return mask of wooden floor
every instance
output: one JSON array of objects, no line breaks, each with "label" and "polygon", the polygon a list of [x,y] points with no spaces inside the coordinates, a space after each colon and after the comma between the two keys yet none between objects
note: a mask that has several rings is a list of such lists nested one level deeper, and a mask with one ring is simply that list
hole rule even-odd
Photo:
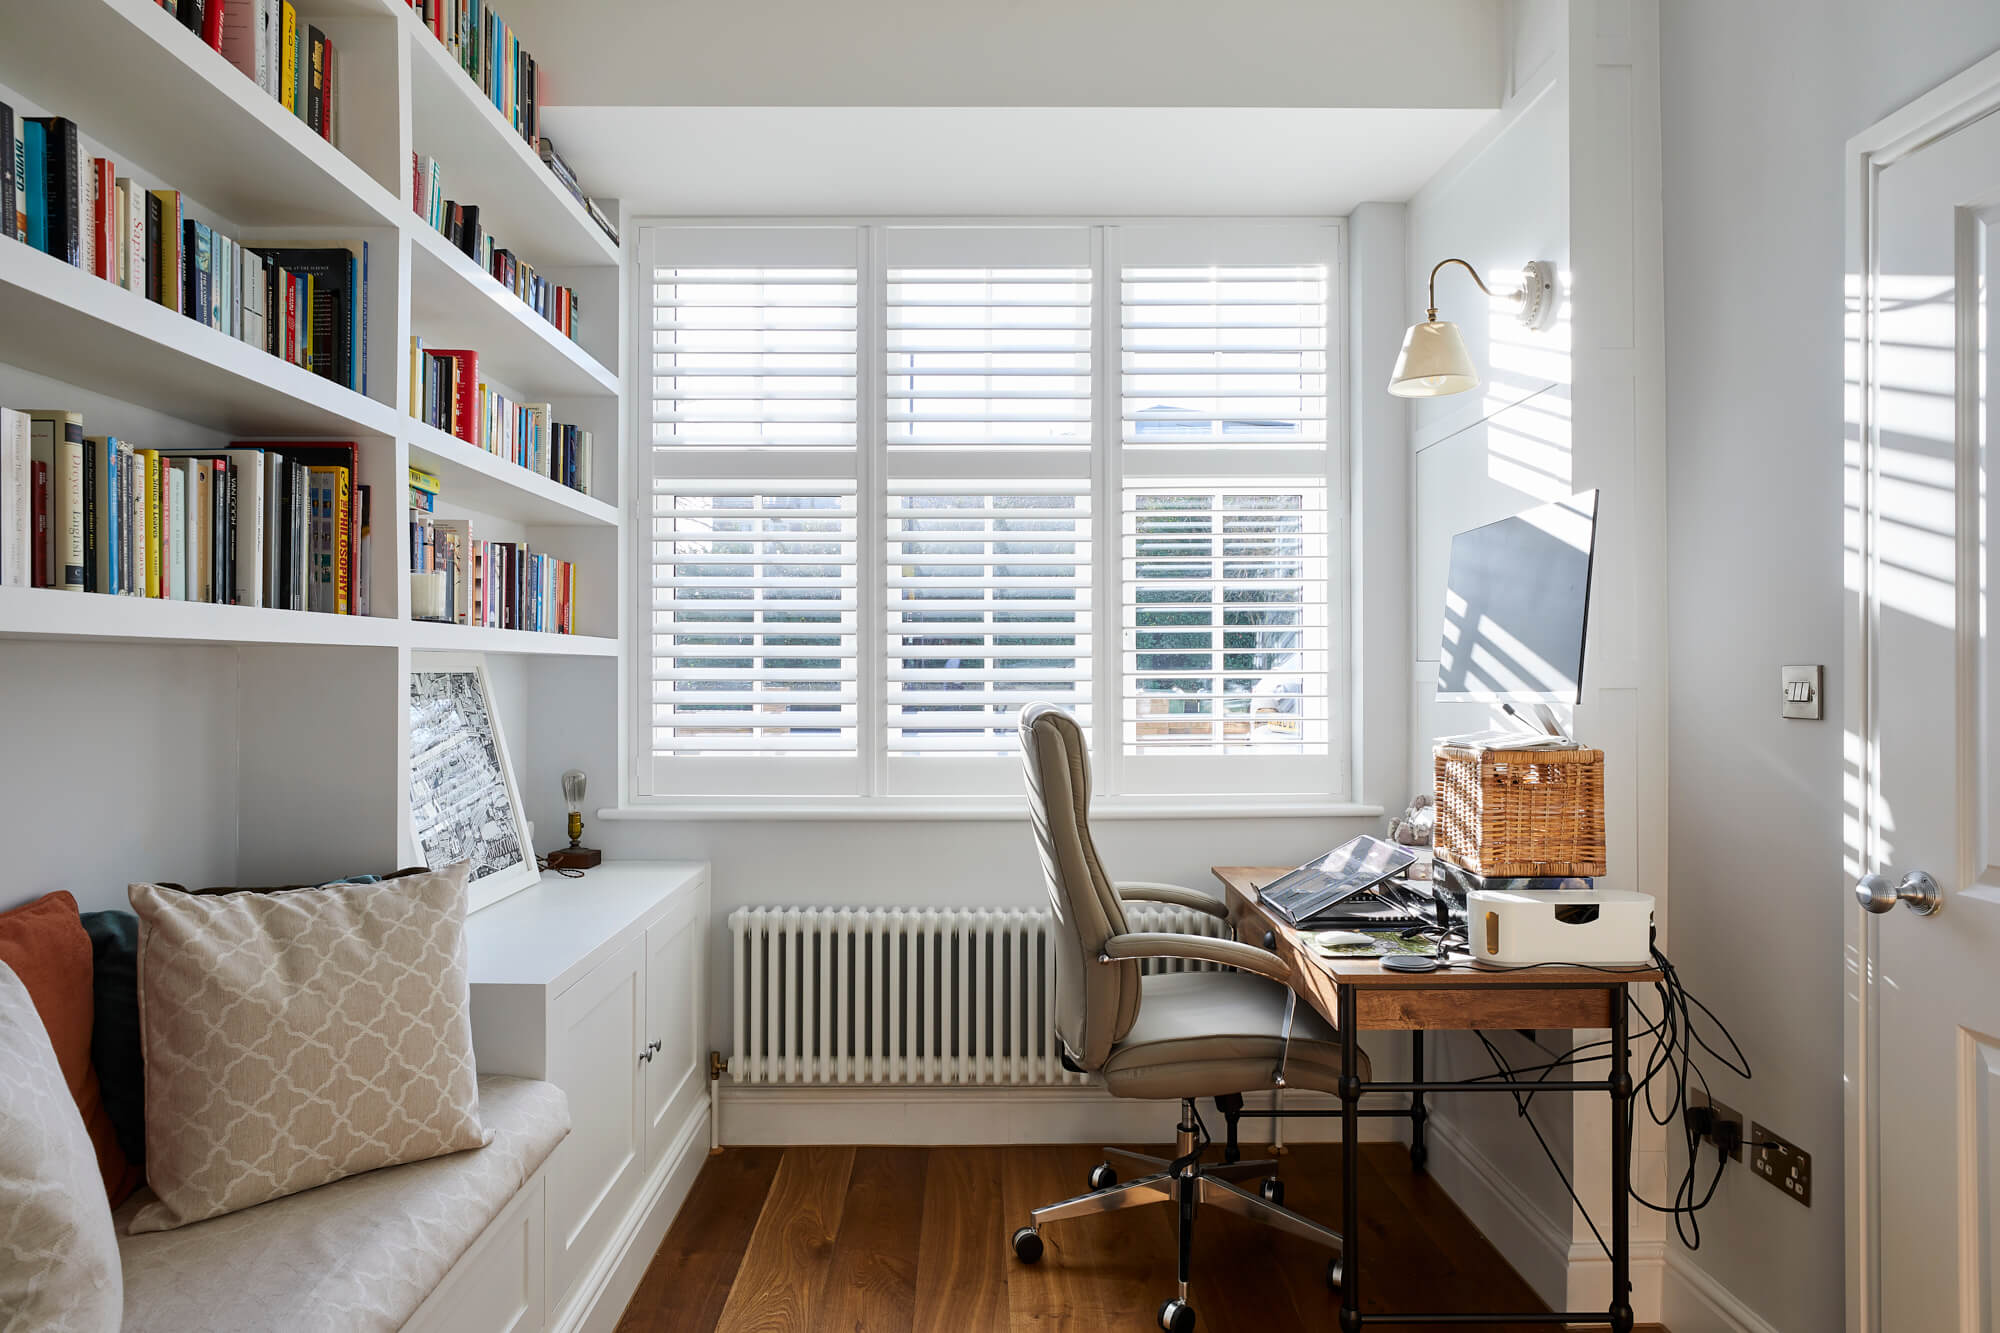
[{"label": "wooden floor", "polygon": [[[1015,1261],[1008,1240],[1033,1207],[1083,1191],[1096,1147],[814,1147],[729,1149],[707,1163],[618,1326],[620,1333],[1042,1333],[1156,1329],[1156,1308],[1175,1291],[1175,1217],[1167,1207],[1144,1208],[1048,1226],[1045,1257],[1033,1267]],[[1413,1173],[1398,1145],[1363,1147],[1363,1309],[1539,1310],[1545,1307],[1431,1180]],[[1324,1250],[1211,1210],[1198,1215],[1191,1299],[1203,1333],[1261,1333],[1337,1327],[1337,1297],[1323,1284]],[[1337,1146],[1306,1144],[1284,1158],[1287,1205],[1319,1221],[1338,1223],[1340,1178]]]}]

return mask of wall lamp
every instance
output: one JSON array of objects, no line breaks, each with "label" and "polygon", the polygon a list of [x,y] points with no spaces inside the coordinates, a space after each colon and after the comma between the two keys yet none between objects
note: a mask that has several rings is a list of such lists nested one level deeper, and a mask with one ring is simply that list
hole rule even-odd
[{"label": "wall lamp", "polygon": [[[1388,389],[1392,395],[1411,398],[1448,396],[1475,388],[1480,383],[1457,323],[1438,320],[1435,289],[1438,272],[1451,263],[1463,267],[1484,294],[1495,295],[1471,264],[1460,258],[1449,258],[1436,264],[1430,274],[1428,320],[1408,328]],[[1545,331],[1554,325],[1558,307],[1556,269],[1550,261],[1532,261],[1523,268],[1521,288],[1510,296],[1521,304],[1517,317],[1529,329]]]}]

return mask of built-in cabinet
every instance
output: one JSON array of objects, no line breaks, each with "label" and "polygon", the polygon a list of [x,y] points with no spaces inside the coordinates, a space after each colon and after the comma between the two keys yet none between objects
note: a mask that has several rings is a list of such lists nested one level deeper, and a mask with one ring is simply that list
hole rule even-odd
[{"label": "built-in cabinet", "polygon": [[568,1096],[572,1129],[547,1166],[544,1234],[545,1322],[511,1322],[516,1331],[610,1327],[706,1149],[707,1074],[702,1053],[705,987],[703,942],[710,908],[707,865],[681,862],[612,862],[572,879],[549,874],[537,885],[471,917],[469,928],[474,1043],[480,1071],[553,1080]]}]

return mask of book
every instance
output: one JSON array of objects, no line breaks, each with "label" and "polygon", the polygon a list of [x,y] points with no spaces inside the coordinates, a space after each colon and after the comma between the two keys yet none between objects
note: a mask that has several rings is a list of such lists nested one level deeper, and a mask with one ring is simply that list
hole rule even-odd
[{"label": "book", "polygon": [[428,359],[449,365],[448,401],[441,403],[438,415],[442,420],[434,420],[430,423],[476,446],[481,443],[477,406],[478,382],[478,361],[476,351],[461,349],[437,349],[426,352]]},{"label": "book", "polygon": [[97,277],[115,282],[117,278],[117,257],[122,238],[118,231],[114,164],[107,158],[92,158],[90,184],[91,270]]},{"label": "book", "polygon": [[222,18],[218,51],[243,74],[263,86],[263,48],[261,42],[260,17],[261,5],[254,0],[229,0]]},{"label": "book", "polygon": [[79,203],[80,188],[87,204],[88,187],[77,169],[83,152],[75,123],[63,117],[30,117],[31,129],[39,127],[39,154],[32,138],[30,142],[30,172],[36,174],[38,156],[42,203],[42,243],[37,247],[75,267],[88,267],[84,248],[86,233]]},{"label": "book", "polygon": [[[359,389],[357,343],[365,337],[365,329],[357,329],[359,284],[358,254],[345,247],[289,247],[258,250],[266,259],[307,282],[304,306],[297,317],[306,335],[298,361],[316,374],[349,388]],[[288,320],[293,308],[288,300]]]},{"label": "book", "polygon": [[49,252],[48,225],[47,167],[46,163],[47,129],[45,122],[38,118],[25,118],[24,123],[24,148],[19,188],[25,201],[22,225],[22,235],[30,246],[45,253]]},{"label": "book", "polygon": [[120,560],[119,548],[124,527],[124,517],[119,508],[119,442],[115,436],[87,438],[86,457],[89,477],[87,528],[91,541],[88,590],[108,594],[122,592],[118,575]]},{"label": "book", "polygon": [[27,234],[26,197],[27,190],[25,144],[25,118],[16,113],[13,117],[13,165],[15,185],[13,235],[18,239],[25,239]]},{"label": "book", "polygon": [[146,519],[146,471],[144,458],[133,445],[126,443],[121,446],[120,476],[127,519],[125,530],[132,539],[120,547],[125,557],[124,588],[129,595],[146,597],[146,549],[148,542]]},{"label": "book", "polygon": [[51,587],[51,568],[54,552],[53,535],[49,519],[49,487],[56,460],[56,441],[61,433],[61,424],[52,413],[31,411],[27,414],[29,419],[30,555],[31,560],[30,587]]},{"label": "book", "polygon": [[334,466],[315,466],[308,468],[311,523],[309,554],[311,573],[308,610],[345,614],[348,589],[348,553],[345,540],[348,532],[350,475],[347,469]]},{"label": "book", "polygon": [[32,515],[31,510],[31,429],[26,413],[0,407],[0,586],[28,587],[31,568]]},{"label": "book", "polygon": [[290,0],[282,0],[280,7],[279,33],[277,38],[278,58],[280,62],[279,99],[285,110],[293,111],[297,105],[299,71],[297,59],[297,12]]},{"label": "book", "polygon": [[305,47],[307,56],[307,90],[305,119],[308,126],[316,132],[320,130],[324,113],[324,74],[325,36],[317,27],[308,25]]},{"label": "book", "polygon": [[265,482],[265,461],[260,450],[233,449],[225,451],[232,494],[231,508],[236,536],[229,549],[230,580],[235,604],[256,607],[265,606],[262,556],[267,540]]},{"label": "book", "polygon": [[175,190],[149,190],[149,237],[153,248],[149,263],[149,273],[157,272],[157,287],[151,294],[160,303],[178,311],[184,310],[182,249],[184,228],[183,206],[180,192]]},{"label": "book", "polygon": [[164,467],[163,473],[166,483],[166,492],[163,498],[163,524],[166,534],[163,583],[166,596],[173,600],[190,600],[188,572],[189,532],[187,509],[187,471],[177,460]]},{"label": "book", "polygon": [[[198,30],[204,42],[214,49],[221,50],[222,33],[227,7],[233,0],[197,0],[202,9],[202,19]],[[242,0],[234,0],[236,4]]]},{"label": "book", "polygon": [[164,537],[160,507],[161,471],[159,453],[154,450],[140,450],[139,455],[143,462],[143,477],[134,477],[141,490],[140,502],[143,506],[145,541],[144,550],[143,595],[149,598],[162,598],[162,545]]},{"label": "book", "polygon": [[182,465],[192,467],[194,475],[188,521],[192,533],[191,548],[193,600],[214,603],[216,590],[214,531],[214,460],[203,458],[181,459]]},{"label": "book", "polygon": [[16,131],[16,118],[13,108],[5,102],[0,102],[0,236],[19,239],[17,203],[17,163],[13,148]]},{"label": "book", "polygon": [[[81,413],[66,411],[35,411],[30,413],[37,461],[46,461],[49,471],[48,490],[46,581],[41,586],[77,591],[84,590],[84,557],[83,430]],[[41,455],[46,447],[46,460]]]}]

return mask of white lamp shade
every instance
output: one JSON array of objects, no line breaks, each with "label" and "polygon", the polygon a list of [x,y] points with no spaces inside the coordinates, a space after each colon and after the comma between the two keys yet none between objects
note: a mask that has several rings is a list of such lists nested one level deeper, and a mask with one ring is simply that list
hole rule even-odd
[{"label": "white lamp shade", "polygon": [[1478,387],[1479,380],[1458,327],[1454,322],[1432,320],[1409,326],[1387,390],[1393,395],[1413,398],[1451,395]]}]

